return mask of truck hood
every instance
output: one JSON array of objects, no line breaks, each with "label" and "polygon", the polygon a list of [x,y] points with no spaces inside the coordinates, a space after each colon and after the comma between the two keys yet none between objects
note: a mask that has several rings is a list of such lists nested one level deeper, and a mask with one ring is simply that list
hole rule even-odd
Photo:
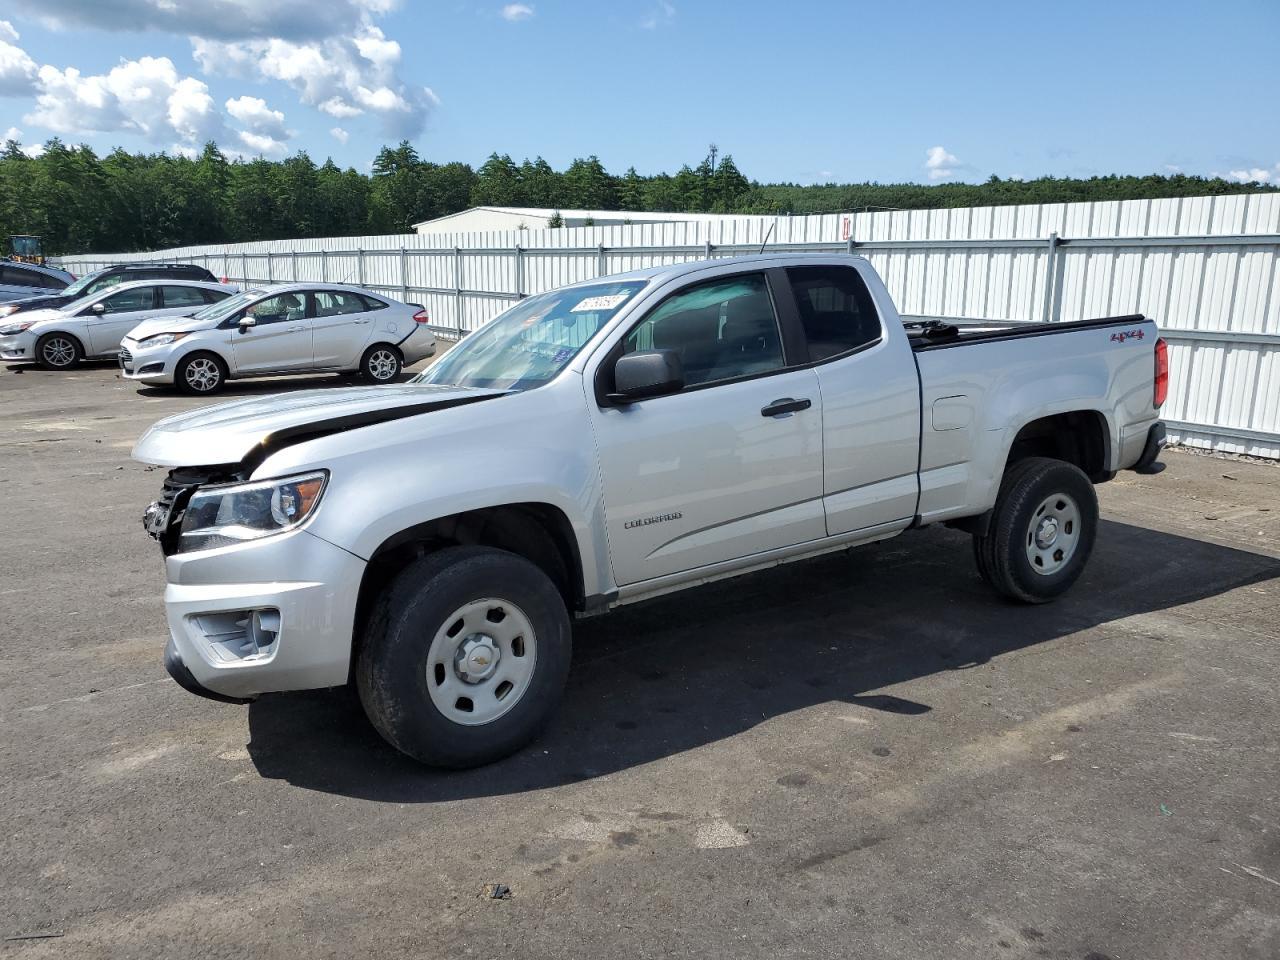
[{"label": "truck hood", "polygon": [[312,390],[234,401],[172,416],[158,422],[145,432],[132,451],[133,458],[145,463],[173,467],[245,463],[250,470],[276,449],[305,440],[505,395],[508,391],[409,383],[397,385]]},{"label": "truck hood", "polygon": [[126,334],[126,338],[136,341],[161,333],[178,332],[189,333],[216,327],[218,320],[193,320],[189,315],[185,316],[168,315],[160,317],[143,320]]}]

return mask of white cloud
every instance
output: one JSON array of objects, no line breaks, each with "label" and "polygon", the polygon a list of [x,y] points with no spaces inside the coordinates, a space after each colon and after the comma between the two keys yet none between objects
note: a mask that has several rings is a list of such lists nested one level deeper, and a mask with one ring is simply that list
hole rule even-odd
[{"label": "white cloud", "polygon": [[1167,163],[1163,165],[1164,170],[1169,174],[1177,174],[1182,172],[1182,169],[1179,165]]},{"label": "white cloud", "polygon": [[925,166],[929,172],[929,178],[934,180],[950,178],[954,175],[960,163],[959,159],[941,146],[934,146],[927,150]]},{"label": "white cloud", "polygon": [[215,138],[223,132],[223,121],[204,83],[192,77],[181,77],[168,57],[143,57],[135,61],[125,60],[105,74],[86,76],[72,66],[62,70],[45,64],[38,71],[38,91],[34,109],[25,117],[25,121],[61,134],[76,135],[95,132],[131,132],[158,143],[177,135],[181,141],[194,144]]},{"label": "white cloud", "polygon": [[286,144],[281,141],[269,136],[254,133],[250,131],[240,131],[238,135],[240,142],[253,154],[258,154],[271,157],[282,157],[287,150]]},{"label": "white cloud", "polygon": [[501,11],[502,18],[511,22],[516,22],[528,19],[533,17],[535,12],[532,6],[522,3],[511,3],[504,6]]},{"label": "white cloud", "polygon": [[347,144],[349,137],[349,133],[341,127],[334,126],[329,132],[332,136],[342,144]]},{"label": "white cloud", "polygon": [[1244,183],[1253,182],[1267,183],[1274,177],[1280,178],[1280,163],[1277,163],[1274,170],[1258,167],[1243,169],[1229,170],[1228,178]]},{"label": "white cloud", "polygon": [[34,90],[37,77],[37,64],[24,50],[17,46],[20,36],[8,21],[0,20],[0,96],[27,96]]},{"label": "white cloud", "polygon": [[280,111],[271,109],[263,99],[246,95],[226,101],[225,108],[231,117],[257,134],[280,140],[287,139],[290,135],[284,124],[284,114]]},{"label": "white cloud", "polygon": [[652,30],[669,23],[674,19],[676,12],[675,6],[667,0],[658,0],[652,11],[639,23],[641,29]]},{"label": "white cloud", "polygon": [[192,39],[194,57],[205,72],[224,74],[257,80],[279,80],[291,86],[302,101],[340,120],[368,113],[379,118],[387,135],[412,139],[422,132],[428,111],[439,102],[430,88],[407,85],[397,73],[402,53],[399,43],[387,39],[379,28],[366,20],[354,34],[328,37],[316,41],[296,42],[278,37],[227,42],[197,38]]},{"label": "white cloud", "polygon": [[23,131],[12,126],[6,129],[2,137],[0,137],[0,144],[11,140],[21,142],[23,135]]}]

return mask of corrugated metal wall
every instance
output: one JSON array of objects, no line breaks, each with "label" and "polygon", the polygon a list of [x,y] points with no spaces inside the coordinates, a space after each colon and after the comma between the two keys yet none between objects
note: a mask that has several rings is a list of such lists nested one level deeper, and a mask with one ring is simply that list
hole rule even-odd
[{"label": "corrugated metal wall", "polygon": [[440,328],[466,332],[484,324],[520,296],[609,273],[696,258],[754,252],[768,236],[770,249],[857,250],[878,268],[902,313],[993,320],[1064,320],[1142,312],[1157,319],[1171,343],[1172,390],[1165,412],[1175,437],[1190,445],[1280,459],[1280,193],[1238,196],[825,215],[769,219],[724,217],[715,221],[433,235],[408,235],[278,241],[63,259],[77,274],[109,263],[151,259],[190,260],[236,280],[304,280],[357,283],[425,305]]}]

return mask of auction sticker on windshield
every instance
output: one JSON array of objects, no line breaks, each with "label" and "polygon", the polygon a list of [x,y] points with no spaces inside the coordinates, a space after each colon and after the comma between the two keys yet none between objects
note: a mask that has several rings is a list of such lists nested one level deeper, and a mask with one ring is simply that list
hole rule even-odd
[{"label": "auction sticker on windshield", "polygon": [[571,312],[581,312],[606,311],[614,309],[628,299],[632,293],[628,292],[620,294],[593,296],[584,299],[571,308]]}]

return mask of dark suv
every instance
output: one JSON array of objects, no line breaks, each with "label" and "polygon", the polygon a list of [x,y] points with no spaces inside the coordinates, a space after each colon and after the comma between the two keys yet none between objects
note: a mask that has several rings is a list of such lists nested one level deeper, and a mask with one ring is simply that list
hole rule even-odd
[{"label": "dark suv", "polygon": [[217,278],[206,268],[188,264],[139,263],[115,265],[84,276],[59,291],[0,303],[0,320],[22,311],[37,309],[56,309],[108,287],[121,283],[140,280],[192,280],[217,282]]}]

